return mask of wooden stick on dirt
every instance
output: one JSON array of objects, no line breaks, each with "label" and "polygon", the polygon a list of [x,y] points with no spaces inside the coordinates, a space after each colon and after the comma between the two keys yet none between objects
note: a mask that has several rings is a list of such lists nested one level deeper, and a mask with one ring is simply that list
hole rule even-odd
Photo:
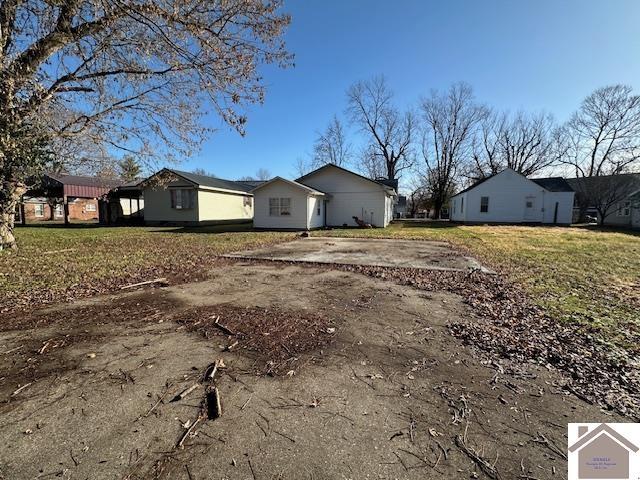
[{"label": "wooden stick on dirt", "polygon": [[125,289],[134,288],[140,286],[149,285],[147,284],[161,283],[168,284],[167,279],[163,277],[164,278],[159,278],[152,280],[136,283],[123,286],[120,287],[120,289]]},{"label": "wooden stick on dirt", "polygon": [[55,250],[45,251],[44,253],[45,255],[49,254],[53,254],[64,253],[69,252],[76,251],[76,248],[65,248],[67,249]]},{"label": "wooden stick on dirt", "polygon": [[496,469],[494,465],[493,465],[483,458],[475,451],[467,446],[462,436],[456,434],[455,440],[455,444],[470,458],[471,458],[488,477],[494,480],[500,480],[501,477]]},{"label": "wooden stick on dirt", "polygon": [[214,326],[216,327],[222,331],[226,334],[232,336],[236,335],[236,333],[231,330],[227,327],[220,323],[219,322],[220,317],[218,316],[217,316],[214,322]]},{"label": "wooden stick on dirt", "polygon": [[28,383],[20,387],[11,394],[11,397],[15,396],[28,387],[33,383],[31,382]]},{"label": "wooden stick on dirt", "polygon": [[199,385],[200,384],[196,383],[184,390],[175,397],[174,397],[173,401],[176,401],[184,399],[184,398],[196,389]]},{"label": "wooden stick on dirt", "polygon": [[207,399],[208,419],[214,419],[219,418],[223,412],[222,408],[220,395],[219,391],[216,387],[212,387],[207,393]]},{"label": "wooden stick on dirt", "polygon": [[235,347],[237,346],[239,342],[236,339],[236,341],[229,345],[224,348],[224,351],[230,351]]},{"label": "wooden stick on dirt", "polygon": [[198,417],[194,422],[184,433],[180,439],[177,445],[177,448],[183,448],[183,444],[194,429],[202,419],[202,416],[198,416]]},{"label": "wooden stick on dirt", "polygon": [[50,340],[46,341],[38,352],[38,354],[42,355],[48,347],[52,341],[53,340]]},{"label": "wooden stick on dirt", "polygon": [[138,418],[145,418],[149,416],[158,406],[164,399],[168,393],[171,386],[171,384],[167,383],[166,388],[163,394],[159,397],[157,401],[143,416]]},{"label": "wooden stick on dirt", "polygon": [[208,380],[213,380],[216,373],[217,373],[218,369],[224,369],[225,367],[224,360],[221,358],[217,358],[214,363],[210,365],[209,366],[205,372],[205,379]]}]

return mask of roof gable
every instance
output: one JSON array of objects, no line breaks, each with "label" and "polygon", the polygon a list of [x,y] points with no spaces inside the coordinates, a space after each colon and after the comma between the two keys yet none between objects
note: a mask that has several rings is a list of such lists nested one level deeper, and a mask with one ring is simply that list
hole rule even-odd
[{"label": "roof gable", "polygon": [[256,187],[252,189],[252,192],[262,189],[262,188],[275,183],[281,182],[305,191],[309,194],[318,195],[325,195],[325,193],[298,182],[290,180],[277,176],[270,180],[261,184]]},{"label": "roof gable", "polygon": [[510,173],[515,174],[514,178],[518,177],[524,181],[533,183],[537,186],[551,192],[572,192],[574,191],[570,184],[562,177],[553,177],[537,179],[530,179],[518,172],[510,168],[507,168],[499,172],[484,178],[455,194],[452,198],[472,190],[490,180]]},{"label": "roof gable", "polygon": [[163,168],[163,169],[139,183],[141,187],[152,179],[166,173],[172,174],[197,186],[207,188],[243,193],[249,193],[254,187],[250,184],[239,181],[228,180],[176,170],[174,169]]},{"label": "roof gable", "polygon": [[358,178],[372,183],[385,190],[395,192],[394,188],[384,184],[382,181],[373,180],[357,173],[347,169],[334,164],[326,164],[296,179],[296,182],[303,183],[305,179],[307,179],[312,176],[328,169],[334,169],[342,173],[348,174],[354,176]]}]

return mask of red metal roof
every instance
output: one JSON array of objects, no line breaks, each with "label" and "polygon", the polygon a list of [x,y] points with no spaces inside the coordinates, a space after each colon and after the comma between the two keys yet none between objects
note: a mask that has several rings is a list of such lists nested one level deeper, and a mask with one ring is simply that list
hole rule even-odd
[{"label": "red metal roof", "polygon": [[112,189],[123,184],[123,180],[73,175],[46,175],[52,180],[63,186],[63,195],[67,197],[94,198],[98,198],[107,193]]}]

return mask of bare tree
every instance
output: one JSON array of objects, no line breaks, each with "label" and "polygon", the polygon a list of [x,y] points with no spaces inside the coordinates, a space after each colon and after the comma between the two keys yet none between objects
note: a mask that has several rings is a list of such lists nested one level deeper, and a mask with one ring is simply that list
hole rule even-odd
[{"label": "bare tree", "polygon": [[345,167],[350,162],[351,154],[351,146],[347,140],[343,125],[335,114],[330,123],[324,131],[319,133],[314,145],[312,160],[312,164],[315,169],[327,164],[332,164]]},{"label": "bare tree", "polygon": [[309,161],[303,157],[297,157],[294,163],[294,173],[297,177],[301,177],[305,175],[310,172],[312,168]]},{"label": "bare tree", "polygon": [[[29,126],[38,138],[45,137],[55,151],[58,143],[84,137],[105,149],[131,153],[142,159],[161,156],[166,158],[187,156],[210,131],[200,122],[207,109],[212,109],[242,134],[245,121],[244,106],[263,100],[264,87],[257,67],[270,62],[284,67],[292,62],[281,38],[290,18],[280,12],[281,1],[250,0],[213,2],[209,0],[66,0],[62,1],[30,0],[6,0],[0,4],[0,135]],[[6,141],[0,144],[0,168],[2,172],[0,211],[9,211],[24,183],[24,156],[17,153],[29,150]],[[15,246],[11,224],[4,213],[0,220],[0,246]]]},{"label": "bare tree", "polygon": [[259,180],[264,181],[268,180],[272,178],[272,175],[270,171],[264,168],[259,168],[256,173],[256,179]]},{"label": "bare tree", "polygon": [[525,176],[532,176],[558,164],[566,152],[567,148],[561,131],[556,125],[552,116],[546,113],[530,114],[519,112],[513,116],[503,113],[489,112],[481,121],[473,141],[472,160],[467,176],[473,180],[478,180],[493,175],[508,167]]},{"label": "bare tree", "polygon": [[[372,163],[377,162],[384,167],[386,179],[394,180],[399,178],[402,172],[412,167],[414,161],[412,147],[412,143],[415,130],[415,121],[413,113],[409,111],[402,113],[393,105],[393,95],[386,82],[384,76],[379,76],[367,81],[360,81],[350,87],[347,92],[348,105],[347,111],[352,122],[358,125],[368,138],[368,148],[364,149],[363,163],[369,167],[365,166],[365,170],[371,170]],[[381,168],[373,168],[377,171]]]},{"label": "bare tree", "polygon": [[216,178],[216,174],[213,172],[201,167],[194,168],[196,169],[191,170],[191,173],[198,175],[212,177]]},{"label": "bare tree", "polygon": [[430,97],[422,100],[421,107],[424,121],[422,151],[426,167],[426,179],[434,209],[434,218],[440,218],[441,209],[452,195],[457,177],[463,165],[472,156],[473,144],[472,139],[477,125],[487,114],[486,109],[476,103],[471,86],[464,83],[457,83],[450,87],[448,91],[443,94],[433,91]]},{"label": "bare tree", "polygon": [[566,130],[571,142],[571,149],[562,161],[575,172],[576,177],[590,177],[619,174],[640,165],[640,96],[633,94],[631,87],[623,85],[614,85],[597,89],[585,99],[566,125]]},{"label": "bare tree", "polygon": [[[573,114],[565,129],[570,145],[569,151],[562,161],[578,178],[586,179],[619,174],[637,169],[640,165],[640,96],[634,95],[631,87],[623,85],[614,85],[597,89],[583,101],[578,111]],[[627,188],[620,188],[616,181],[588,181],[576,182],[577,200],[580,210],[580,220],[583,220],[587,209],[593,206],[606,213],[627,195]],[[608,216],[601,213],[601,222]]]},{"label": "bare tree", "polygon": [[608,217],[615,213],[625,201],[628,201],[630,196],[640,190],[640,174],[617,174],[615,175],[609,175],[589,177],[579,177],[575,179],[570,179],[571,185],[576,193],[576,199],[579,207],[584,209],[593,208],[598,212],[598,221],[600,225],[603,225]]},{"label": "bare tree", "polygon": [[376,148],[372,145],[368,145],[361,150],[359,158],[359,169],[368,177],[372,179],[379,179],[386,178],[388,171],[387,173],[385,162],[381,161],[381,159]]},{"label": "bare tree", "polygon": [[429,193],[429,189],[426,180],[420,172],[416,172],[410,179],[408,183],[409,192],[408,196],[407,209],[408,216],[414,218],[420,210],[426,210],[428,214],[430,204]]}]

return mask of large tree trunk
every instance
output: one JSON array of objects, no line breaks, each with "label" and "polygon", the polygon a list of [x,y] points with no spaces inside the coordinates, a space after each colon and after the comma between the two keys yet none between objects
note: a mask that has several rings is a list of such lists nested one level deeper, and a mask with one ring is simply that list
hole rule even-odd
[{"label": "large tree trunk", "polygon": [[2,185],[2,189],[0,192],[0,250],[12,248],[17,248],[15,237],[13,233],[15,222],[15,218],[16,208],[19,202],[21,196],[25,193],[26,189],[24,185],[19,183],[5,181]]},{"label": "large tree trunk", "polygon": [[444,202],[443,202],[439,200],[435,200],[434,203],[434,213],[433,218],[437,220],[438,219],[440,219],[442,207],[443,207]]}]

